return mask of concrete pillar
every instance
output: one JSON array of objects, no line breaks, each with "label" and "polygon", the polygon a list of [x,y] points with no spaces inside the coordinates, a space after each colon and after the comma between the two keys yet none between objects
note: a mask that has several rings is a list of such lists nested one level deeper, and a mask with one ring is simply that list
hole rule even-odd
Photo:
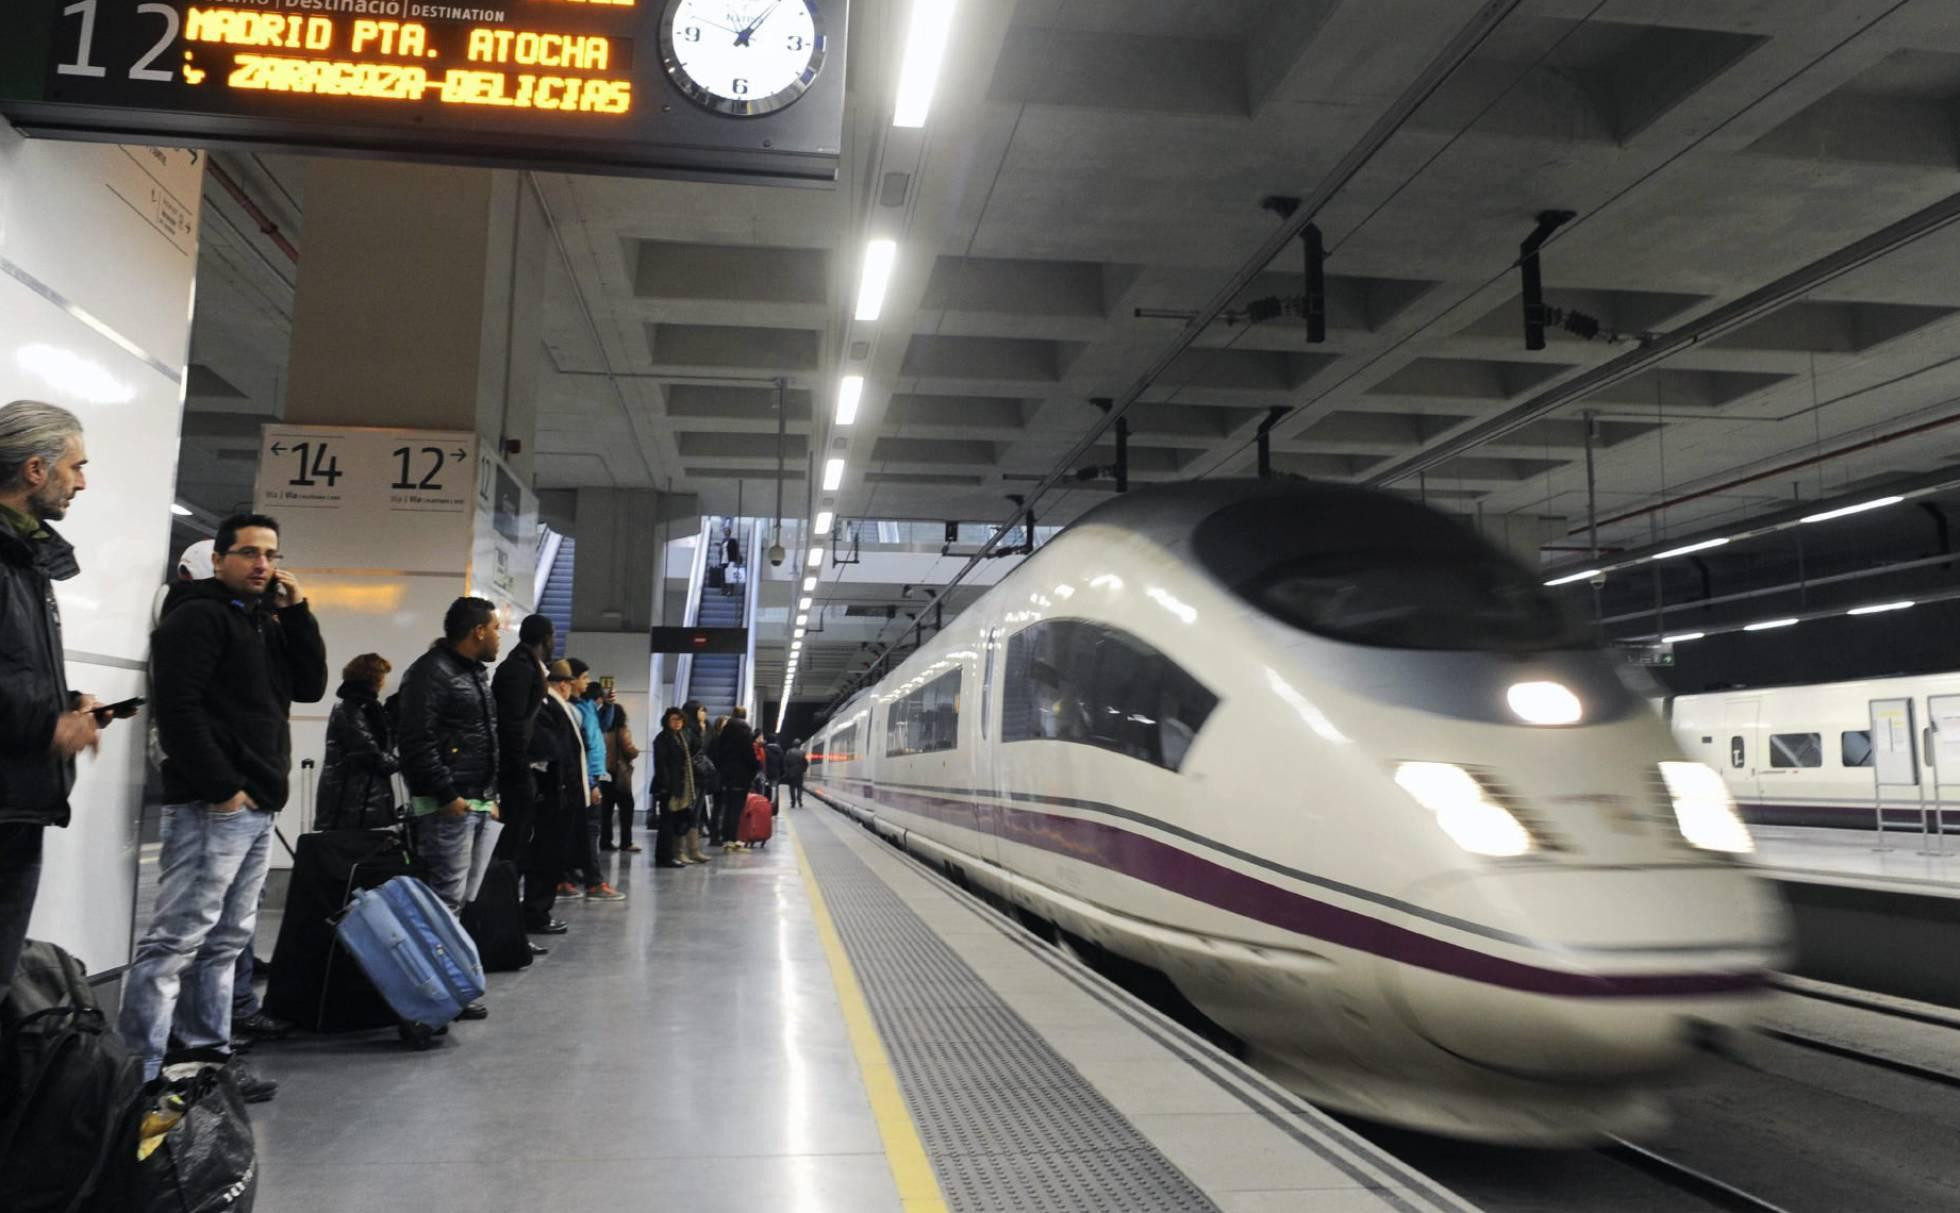
[{"label": "concrete pillar", "polygon": [[[0,404],[25,397],[75,412],[86,432],[88,485],[55,528],[76,548],[81,574],[57,585],[69,686],[108,702],[146,694],[152,579],[166,567],[199,235],[202,156],[186,150],[24,139],[0,120]],[[148,714],[107,729],[99,751],[80,758],[70,827],[46,830],[44,869],[28,935],[66,947],[97,972],[128,963],[136,895]]]},{"label": "concrete pillar", "polygon": [[474,431],[494,449],[515,438],[523,451],[506,459],[521,480],[531,483],[548,229],[535,197],[517,172],[321,158],[309,162],[305,183],[306,207],[285,416],[288,423],[346,426],[368,425]]},{"label": "concrete pillar", "polygon": [[[533,191],[517,172],[321,158],[309,162],[282,441],[287,454],[261,449],[260,497],[287,527],[281,543],[314,603],[334,671],[360,652],[379,652],[400,673],[441,634],[442,613],[456,596],[476,592],[504,602],[514,615],[529,609],[537,524],[531,489],[549,231]],[[333,443],[345,481],[312,483],[298,496],[268,497],[268,487],[289,485],[294,443]],[[294,762],[320,758],[330,702],[295,709]],[[425,444],[465,453],[472,463],[423,463]],[[398,472],[387,449],[397,442],[414,451],[411,472]],[[380,442],[343,432],[348,429],[409,431]],[[411,503],[417,496],[446,498],[441,510]],[[430,467],[439,468],[440,482],[416,481]],[[307,495],[338,493],[330,507]]]}]

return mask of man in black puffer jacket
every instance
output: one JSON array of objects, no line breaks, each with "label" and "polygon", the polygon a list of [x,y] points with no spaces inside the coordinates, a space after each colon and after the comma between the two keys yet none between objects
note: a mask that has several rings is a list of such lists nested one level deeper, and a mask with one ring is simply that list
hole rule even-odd
[{"label": "man in black puffer jacket", "polygon": [[[157,1077],[172,1030],[187,1050],[227,1050],[230,1044],[235,963],[253,936],[259,893],[266,879],[274,817],[289,797],[291,703],[317,703],[328,686],[324,642],[295,577],[281,568],[278,523],[262,515],[238,515],[223,521],[215,538],[212,579],[177,583],[166,598],[152,643],[154,710],[161,748],[165,819],[156,909],[125,979],[119,1031],[144,1060],[146,1079]],[[250,1100],[270,1098],[273,1085],[241,1071],[237,1081]]]},{"label": "man in black puffer jacket", "polygon": [[[457,598],[445,614],[444,637],[413,663],[405,674],[401,696],[399,744],[402,767],[411,797],[410,815],[429,887],[453,910],[461,911],[475,849],[488,821],[498,819],[498,742],[496,710],[486,664],[496,659],[500,648],[500,622],[493,604],[478,597]],[[481,1004],[473,1004],[464,1017],[482,1018]]]}]

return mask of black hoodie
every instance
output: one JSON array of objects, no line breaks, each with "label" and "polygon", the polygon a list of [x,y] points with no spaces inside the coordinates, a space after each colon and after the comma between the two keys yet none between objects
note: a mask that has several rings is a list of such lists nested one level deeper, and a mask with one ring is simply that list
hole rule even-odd
[{"label": "black hoodie", "polygon": [[289,715],[292,702],[313,703],[323,699],[328,681],[325,647],[316,621],[305,602],[274,611],[266,598],[237,593],[215,578],[175,584],[166,598],[152,643],[154,715],[165,760],[162,771],[166,802],[222,803],[242,789],[255,806],[275,813],[288,802],[291,755]]}]

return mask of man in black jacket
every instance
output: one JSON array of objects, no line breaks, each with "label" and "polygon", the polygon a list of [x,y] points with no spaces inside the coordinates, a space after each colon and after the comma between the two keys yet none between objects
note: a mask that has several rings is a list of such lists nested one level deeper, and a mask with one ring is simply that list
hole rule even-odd
[{"label": "man in black jacket", "polygon": [[96,700],[66,687],[60,622],[52,582],[74,577],[79,571],[73,548],[45,523],[63,518],[75,494],[86,488],[86,455],[80,422],[64,409],[34,401],[16,401],[0,410],[0,639],[0,815],[0,998],[13,978],[38,889],[44,827],[68,825],[76,754],[97,744],[97,730],[108,718],[95,715]]},{"label": "man in black jacket", "polygon": [[418,848],[430,887],[453,911],[461,911],[476,844],[488,822],[499,818],[498,787],[499,750],[495,707],[486,667],[500,650],[500,622],[493,604],[482,598],[466,597],[455,600],[444,616],[444,636],[411,665],[403,680],[400,734],[400,750]]},{"label": "man in black jacket", "polygon": [[739,822],[748,795],[760,768],[755,755],[755,733],[747,721],[745,708],[738,706],[733,709],[730,718],[712,744],[712,756],[719,776],[720,832],[724,851],[745,849],[739,838]]},{"label": "man in black jacket", "polygon": [[[226,518],[215,537],[213,579],[178,583],[170,590],[152,641],[152,671],[165,803],[159,889],[154,914],[126,977],[119,1031],[144,1062],[146,1080],[157,1077],[172,1030],[187,1050],[223,1052],[229,1048],[235,964],[254,932],[258,900],[268,867],[273,818],[289,797],[291,703],[317,703],[326,693],[328,670],[320,631],[294,576],[281,568],[278,523],[260,514]],[[276,1086],[241,1071],[238,1080],[248,1099],[269,1099]]]},{"label": "man in black jacket", "polygon": [[559,875],[557,834],[549,831],[558,819],[554,800],[540,796],[537,779],[554,752],[538,734],[538,716],[545,703],[547,667],[554,644],[554,625],[548,617],[536,613],[522,620],[518,644],[500,664],[492,680],[497,723],[500,761],[498,781],[504,829],[497,845],[497,855],[517,864],[524,880],[524,910],[527,929],[533,933],[564,934],[567,924],[552,917]]}]

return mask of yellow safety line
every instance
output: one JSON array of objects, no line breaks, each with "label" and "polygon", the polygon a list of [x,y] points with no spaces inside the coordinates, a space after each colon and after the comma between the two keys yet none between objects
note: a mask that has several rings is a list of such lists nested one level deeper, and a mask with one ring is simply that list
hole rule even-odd
[{"label": "yellow safety line", "polygon": [[838,994],[841,1010],[895,1183],[906,1213],[947,1213],[947,1205],[854,972],[806,856],[793,830],[791,836],[819,935]]}]

